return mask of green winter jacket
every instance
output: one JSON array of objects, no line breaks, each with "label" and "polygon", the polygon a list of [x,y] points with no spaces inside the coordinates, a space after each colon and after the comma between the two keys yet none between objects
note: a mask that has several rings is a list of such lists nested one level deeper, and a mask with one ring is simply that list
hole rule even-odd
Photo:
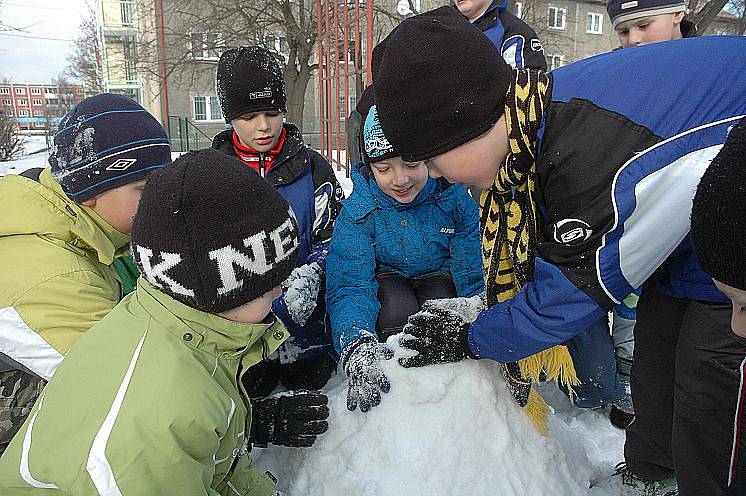
[{"label": "green winter jacket", "polygon": [[0,362],[13,363],[2,358],[9,358],[44,379],[49,379],[70,347],[84,332],[110,312],[121,298],[121,289],[117,274],[111,266],[115,258],[126,253],[130,237],[115,230],[91,209],[75,203],[66,196],[47,168],[41,174],[38,181],[14,175],[0,176],[0,271]]},{"label": "green winter jacket", "polygon": [[72,348],[37,402],[31,414],[0,460],[0,492],[3,496],[38,495],[180,495],[272,495],[275,489],[274,481],[252,468],[246,438],[250,429],[250,407],[239,376],[278,347],[289,335],[276,318],[269,324],[242,324],[193,309],[162,293],[140,277],[136,291],[130,294],[107,316],[87,332]]}]

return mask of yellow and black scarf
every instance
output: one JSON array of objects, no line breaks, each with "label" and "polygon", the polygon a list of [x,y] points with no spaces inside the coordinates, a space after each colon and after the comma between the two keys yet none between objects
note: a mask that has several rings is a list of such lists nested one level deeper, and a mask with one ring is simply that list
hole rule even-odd
[{"label": "yellow and black scarf", "polygon": [[[492,188],[483,192],[480,198],[482,238],[482,253],[485,272],[487,303],[488,307],[509,299],[519,292],[522,286],[533,279],[535,249],[538,238],[538,225],[535,196],[536,162],[535,151],[538,131],[551,95],[551,77],[542,71],[530,70],[517,70],[507,92],[505,112],[510,151],[500,168]],[[532,388],[532,383],[544,380],[558,380],[572,391],[572,386],[579,383],[567,346],[559,345],[513,363],[502,364],[502,370],[511,393],[540,432],[546,435],[549,408],[536,390]]]}]

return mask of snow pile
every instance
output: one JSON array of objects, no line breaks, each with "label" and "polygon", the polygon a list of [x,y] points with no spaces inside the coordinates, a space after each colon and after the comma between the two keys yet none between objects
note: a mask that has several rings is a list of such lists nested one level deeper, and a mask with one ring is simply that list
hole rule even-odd
[{"label": "snow pile", "polygon": [[[569,415],[569,424],[557,415],[550,420],[550,435],[544,438],[538,434],[508,392],[496,362],[471,360],[416,369],[403,369],[393,359],[383,365],[391,384],[391,392],[384,395],[382,403],[366,414],[346,410],[347,382],[343,374],[336,376],[327,387],[330,405],[329,431],[320,437],[312,449],[296,449],[273,447],[253,451],[258,466],[278,476],[280,489],[291,495],[359,496],[449,496],[458,494],[516,496],[557,494],[564,496],[613,494],[604,490],[589,492],[590,482],[606,477],[621,455],[619,440],[622,431],[600,442],[594,456],[607,459],[597,463],[589,459],[585,436],[590,435]],[[394,336],[388,340],[398,357],[409,353],[399,347]],[[602,421],[597,412],[586,412]]]}]

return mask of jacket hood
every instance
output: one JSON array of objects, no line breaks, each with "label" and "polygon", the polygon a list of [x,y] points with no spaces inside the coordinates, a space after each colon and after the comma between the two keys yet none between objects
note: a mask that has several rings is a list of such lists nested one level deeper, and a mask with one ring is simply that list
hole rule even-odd
[{"label": "jacket hood", "polygon": [[353,191],[349,198],[343,201],[344,206],[353,219],[360,220],[376,208],[404,210],[410,209],[430,200],[437,200],[445,194],[450,194],[450,183],[440,177],[438,180],[428,177],[426,184],[413,201],[409,203],[401,203],[385,194],[378,186],[369,167],[364,162],[360,162],[351,168],[351,177],[353,184]]},{"label": "jacket hood", "polygon": [[126,251],[130,238],[112,227],[91,209],[73,202],[63,191],[61,187],[51,176],[50,168],[46,167],[37,181],[16,175],[7,175],[0,178],[0,200],[4,214],[0,220],[0,236],[13,235],[39,235],[49,237],[86,251],[95,251],[100,262],[107,265],[111,264],[116,256],[123,255]]},{"label": "jacket hood", "polygon": [[232,321],[215,314],[211,314],[188,306],[161,292],[141,276],[138,280],[137,292],[133,293],[139,304],[143,306],[153,318],[160,321],[167,330],[178,334],[184,340],[183,327],[172,320],[177,319],[191,331],[190,345],[201,349],[215,356],[228,354],[240,357],[246,349],[256,346],[264,347],[260,340],[269,333],[267,354],[273,352],[289,335],[282,323],[271,314],[268,323],[243,323]]}]

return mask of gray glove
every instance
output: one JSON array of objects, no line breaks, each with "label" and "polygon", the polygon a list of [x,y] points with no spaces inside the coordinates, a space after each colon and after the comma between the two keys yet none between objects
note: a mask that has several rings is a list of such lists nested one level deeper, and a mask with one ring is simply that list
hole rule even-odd
[{"label": "gray glove", "polygon": [[308,319],[316,307],[321,284],[322,269],[319,264],[314,261],[309,264],[303,265],[294,269],[290,275],[282,284],[284,294],[284,298],[289,315],[295,322],[301,326],[305,325]]},{"label": "gray glove", "polygon": [[387,393],[390,389],[390,384],[381,367],[381,361],[393,358],[394,352],[384,344],[378,342],[375,336],[367,332],[359,338],[348,345],[342,352],[341,359],[344,369],[349,379],[349,385],[347,403],[348,410],[354,411],[359,404],[361,412],[366,412],[381,403],[381,391]]}]

